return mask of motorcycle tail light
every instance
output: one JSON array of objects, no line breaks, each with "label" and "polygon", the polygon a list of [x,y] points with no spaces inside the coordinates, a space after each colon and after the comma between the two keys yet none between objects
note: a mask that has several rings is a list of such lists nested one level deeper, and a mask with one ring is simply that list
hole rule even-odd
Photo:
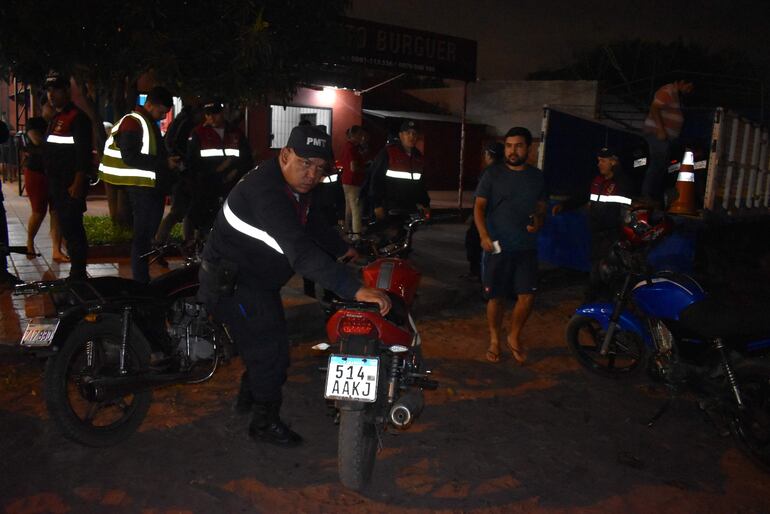
[{"label": "motorcycle tail light", "polygon": [[344,335],[377,335],[377,329],[373,323],[366,318],[358,317],[346,317],[341,320],[339,327],[339,332]]},{"label": "motorcycle tail light", "polygon": [[31,296],[25,298],[24,303],[25,316],[29,318],[38,317],[55,317],[57,313],[56,308],[49,294],[39,294]]}]

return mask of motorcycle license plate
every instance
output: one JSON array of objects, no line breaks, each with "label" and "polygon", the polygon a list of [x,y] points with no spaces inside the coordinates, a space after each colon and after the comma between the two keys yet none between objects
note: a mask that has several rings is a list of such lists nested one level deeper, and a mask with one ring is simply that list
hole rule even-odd
[{"label": "motorcycle license plate", "polygon": [[20,342],[20,346],[31,347],[44,347],[48,346],[52,343],[55,334],[60,322],[60,318],[47,318],[37,317],[30,320]]},{"label": "motorcycle license plate", "polygon": [[325,398],[339,400],[349,400],[365,402],[376,402],[379,366],[379,357],[358,357],[343,355],[330,355],[325,392]]}]

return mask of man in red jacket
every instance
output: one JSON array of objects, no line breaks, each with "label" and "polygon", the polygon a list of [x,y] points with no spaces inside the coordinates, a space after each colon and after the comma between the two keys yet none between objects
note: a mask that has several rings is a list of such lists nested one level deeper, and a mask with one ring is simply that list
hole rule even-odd
[{"label": "man in red jacket", "polygon": [[87,115],[73,104],[70,99],[70,83],[68,78],[52,73],[45,82],[49,102],[56,112],[49,124],[43,149],[43,156],[45,171],[48,180],[51,205],[56,210],[59,220],[61,235],[66,241],[67,249],[71,262],[69,277],[75,279],[86,279],[87,240],[83,222],[83,214],[86,209],[86,196],[89,183],[88,177],[92,170],[92,125]]},{"label": "man in red jacket", "polygon": [[358,125],[352,125],[347,132],[347,140],[339,163],[342,168],[342,185],[345,197],[345,230],[352,234],[352,239],[357,239],[361,233],[361,219],[362,215],[360,194],[362,186],[366,177],[366,171],[364,157],[361,150],[363,141],[365,137],[365,133],[362,127]]}]

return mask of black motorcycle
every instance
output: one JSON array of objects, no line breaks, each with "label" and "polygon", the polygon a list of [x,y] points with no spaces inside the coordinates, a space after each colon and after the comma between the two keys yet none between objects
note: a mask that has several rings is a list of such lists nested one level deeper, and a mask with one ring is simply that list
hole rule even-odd
[{"label": "black motorcycle", "polygon": [[[211,321],[203,305],[197,301],[199,259],[191,256],[181,268],[170,271],[146,284],[118,277],[101,277],[78,281],[68,279],[21,284],[15,288],[15,294],[25,295],[25,312],[30,320],[19,344],[38,356],[47,358],[44,387],[44,397],[51,418],[65,437],[84,445],[94,447],[110,446],[123,441],[138,429],[150,408],[153,389],[172,384],[199,383],[211,378],[222,360],[229,358],[232,345],[223,327]],[[150,254],[161,255],[165,249],[156,249]]]}]

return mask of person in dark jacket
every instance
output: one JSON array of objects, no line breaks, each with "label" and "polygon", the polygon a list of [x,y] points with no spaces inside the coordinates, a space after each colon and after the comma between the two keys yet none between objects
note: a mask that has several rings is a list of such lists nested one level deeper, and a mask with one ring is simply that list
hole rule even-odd
[{"label": "person in dark jacket", "polygon": [[245,135],[237,126],[227,123],[225,119],[224,106],[221,101],[213,100],[204,104],[204,121],[192,130],[187,146],[187,159],[194,184],[193,204],[189,214],[193,226],[204,233],[208,231],[219,208],[237,181],[253,167],[251,148]]},{"label": "person in dark jacket", "polygon": [[406,120],[401,125],[397,141],[389,144],[380,152],[372,163],[368,194],[370,203],[378,220],[383,220],[391,209],[413,212],[420,211],[430,212],[430,198],[424,184],[424,161],[422,153],[416,148],[418,136],[417,127],[414,121]]},{"label": "person in dark jacket", "polygon": [[[21,282],[19,278],[7,271],[8,262],[7,257],[9,241],[6,212],[4,207],[2,190],[0,187],[0,289],[8,286],[12,286]],[[4,144],[10,137],[10,132],[7,125],[0,119],[0,144]]]},{"label": "person in dark jacket", "polygon": [[49,123],[43,150],[43,157],[46,175],[48,181],[51,205],[58,215],[61,235],[66,241],[67,250],[71,263],[69,277],[75,279],[86,279],[87,239],[83,223],[83,214],[86,210],[86,197],[92,166],[92,125],[88,116],[70,101],[70,81],[59,74],[51,74],[45,82],[49,102],[56,112]]},{"label": "person in dark jacket", "polygon": [[[164,243],[168,241],[172,229],[178,223],[183,222],[183,238],[186,243],[194,237],[192,225],[189,221],[188,213],[193,201],[193,182],[187,159],[187,142],[200,116],[193,101],[186,100],[183,108],[170,125],[164,137],[164,142],[168,156],[178,156],[182,159],[179,166],[180,174],[179,180],[173,185],[171,208],[169,212],[163,219],[154,240],[159,243]],[[162,258],[157,261],[162,264],[166,262]]]},{"label": "person in dark jacket", "polygon": [[335,230],[324,223],[317,208],[317,187],[332,157],[330,137],[316,127],[303,126],[293,128],[287,144],[278,155],[247,174],[233,189],[218,214],[204,249],[201,267],[199,296],[215,319],[226,325],[246,366],[236,408],[242,412],[253,412],[248,434],[256,440],[282,446],[297,446],[303,439],[283,423],[279,415],[282,402],[282,387],[286,380],[289,363],[289,346],[280,290],[295,272],[311,279],[344,298],[377,303],[383,315],[390,309],[390,300],[384,292],[364,287],[344,265],[335,262],[334,257],[355,257],[357,253],[343,241]]},{"label": "person in dark jacket", "polygon": [[597,154],[597,165],[599,173],[592,181],[588,197],[573,197],[552,207],[552,214],[557,215],[562,211],[575,209],[588,204],[588,219],[591,238],[591,269],[589,281],[586,287],[584,301],[589,302],[594,301],[602,294],[602,283],[599,273],[599,267],[602,260],[607,257],[610,249],[618,237],[625,213],[632,203],[633,188],[629,179],[623,172],[618,152],[610,147],[602,147]]}]

